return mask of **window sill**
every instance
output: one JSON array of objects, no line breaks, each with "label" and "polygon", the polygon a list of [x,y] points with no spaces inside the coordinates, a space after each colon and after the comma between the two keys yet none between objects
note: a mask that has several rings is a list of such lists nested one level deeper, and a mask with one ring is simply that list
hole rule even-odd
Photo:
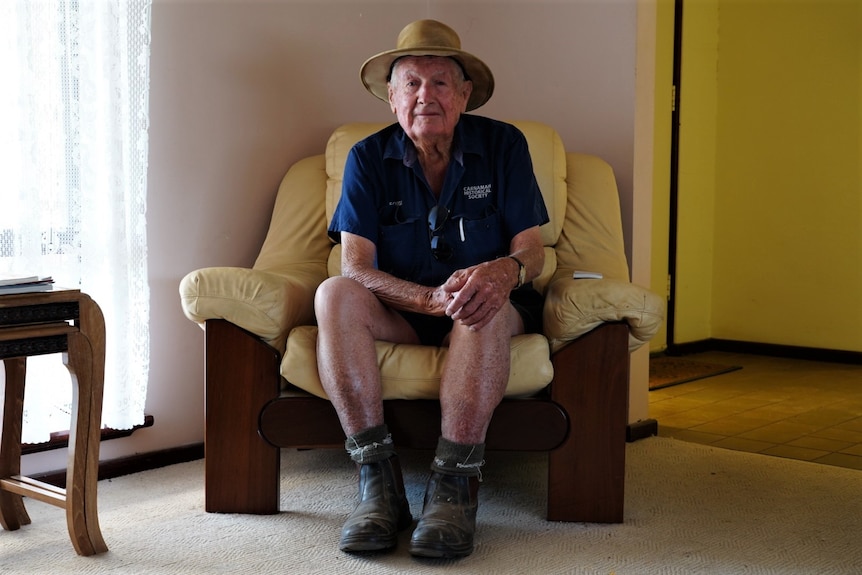
[{"label": "window sill", "polygon": [[[65,448],[68,446],[69,438],[69,430],[52,433],[49,441],[37,444],[22,444],[21,453],[23,455]],[[105,441],[129,436],[135,431],[139,429],[150,427],[154,425],[154,418],[150,415],[145,415],[144,423],[127,430],[117,430],[105,428],[101,430],[101,441]]]}]

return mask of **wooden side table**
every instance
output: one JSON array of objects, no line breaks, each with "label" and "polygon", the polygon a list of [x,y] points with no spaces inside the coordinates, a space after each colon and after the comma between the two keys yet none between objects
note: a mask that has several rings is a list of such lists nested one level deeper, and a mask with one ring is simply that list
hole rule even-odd
[{"label": "wooden side table", "polygon": [[[0,356],[5,366],[5,394],[0,442],[0,523],[5,530],[15,530],[30,522],[21,496],[27,496],[65,509],[69,534],[73,545],[78,554],[87,556],[108,551],[101,533],[97,513],[97,489],[105,352],[105,325],[101,309],[89,296],[77,290],[55,290],[46,292],[0,296]],[[64,489],[20,475],[21,441],[26,365],[26,357],[60,352],[71,375],[73,398],[69,439],[69,454],[66,485]]]}]

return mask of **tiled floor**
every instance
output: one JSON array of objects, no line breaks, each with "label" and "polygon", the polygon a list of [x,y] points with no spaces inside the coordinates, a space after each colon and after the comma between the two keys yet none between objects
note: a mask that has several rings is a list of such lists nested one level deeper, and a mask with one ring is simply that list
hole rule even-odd
[{"label": "tiled floor", "polygon": [[659,435],[726,448],[808,461],[862,470],[862,366],[719,352],[709,352],[686,357],[707,362],[742,366],[741,370],[649,392],[650,417],[659,421]]}]

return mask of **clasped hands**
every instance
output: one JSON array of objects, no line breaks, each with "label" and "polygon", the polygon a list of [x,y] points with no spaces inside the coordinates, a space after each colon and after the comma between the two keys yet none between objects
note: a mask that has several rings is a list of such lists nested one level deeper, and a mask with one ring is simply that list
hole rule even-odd
[{"label": "clasped hands", "polygon": [[511,270],[507,270],[507,259],[498,259],[455,271],[444,284],[435,289],[434,299],[438,306],[438,311],[467,326],[474,331],[478,331],[488,324],[505,304],[509,302],[509,296],[512,286]]}]

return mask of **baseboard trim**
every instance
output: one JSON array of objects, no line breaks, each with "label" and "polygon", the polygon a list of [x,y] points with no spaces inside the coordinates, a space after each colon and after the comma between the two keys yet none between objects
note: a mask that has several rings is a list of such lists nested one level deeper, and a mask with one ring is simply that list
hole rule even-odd
[{"label": "baseboard trim", "polygon": [[718,351],[775,357],[858,365],[862,365],[862,352],[773,344],[720,339],[707,339],[698,341],[668,345],[664,353],[670,356],[677,356],[714,351]]},{"label": "baseboard trim", "polygon": [[650,437],[658,435],[658,422],[654,419],[645,419],[627,425],[626,436],[626,441],[629,443]]},{"label": "baseboard trim", "polygon": [[[193,461],[204,458],[204,443],[199,443],[120,458],[100,462],[98,480],[104,480],[185,462]],[[59,470],[35,475],[31,477],[59,487],[66,487],[66,470]]]}]

